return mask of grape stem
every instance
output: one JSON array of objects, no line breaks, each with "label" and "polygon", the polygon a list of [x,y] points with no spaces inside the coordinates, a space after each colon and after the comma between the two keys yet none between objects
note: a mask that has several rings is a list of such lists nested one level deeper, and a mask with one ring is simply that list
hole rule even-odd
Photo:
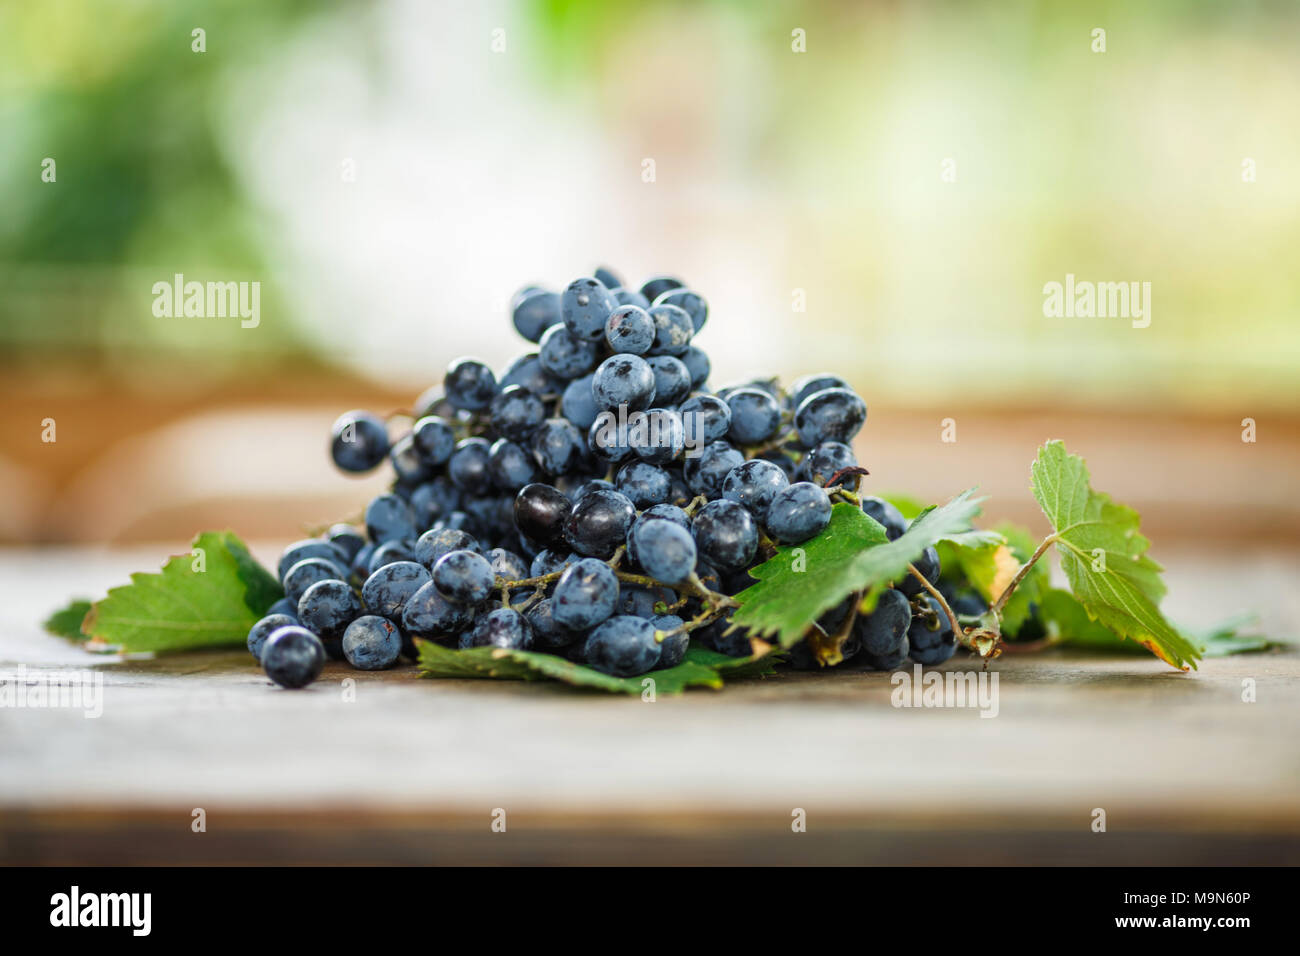
[{"label": "grape stem", "polygon": [[908,570],[919,582],[922,586],[940,605],[950,623],[956,638],[964,644],[967,643],[965,630],[958,621],[956,615],[942,594],[913,564],[909,564]]},{"label": "grape stem", "polygon": [[1000,621],[1002,611],[1011,595],[1025,577],[1031,568],[1057,539],[1058,534],[1053,534],[1045,538],[1027,561],[1023,564],[995,602],[991,609]]}]

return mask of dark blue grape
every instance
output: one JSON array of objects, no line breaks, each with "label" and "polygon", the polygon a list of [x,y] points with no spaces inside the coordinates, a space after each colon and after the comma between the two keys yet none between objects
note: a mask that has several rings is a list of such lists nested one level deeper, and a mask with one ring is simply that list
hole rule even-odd
[{"label": "dark blue grape", "polygon": [[256,622],[249,631],[247,638],[247,646],[250,653],[260,662],[263,648],[268,637],[277,629],[298,624],[296,616],[280,613],[270,613]]},{"label": "dark blue grape", "polygon": [[552,616],[558,624],[577,631],[593,627],[614,613],[619,594],[619,583],[613,570],[604,562],[591,558],[582,558],[567,568],[556,585],[552,598]]},{"label": "dark blue grape", "polygon": [[362,613],[361,603],[351,586],[341,580],[324,580],[311,585],[299,600],[297,622],[325,640],[341,638],[346,627]]},{"label": "dark blue grape", "polygon": [[549,374],[543,366],[537,353],[526,353],[515,360],[502,375],[498,385],[503,389],[512,385],[519,385],[544,398],[558,392],[563,386],[563,382]]},{"label": "dark blue grape", "polygon": [[366,576],[371,575],[380,568],[394,563],[414,560],[414,553],[406,541],[399,541],[395,540],[385,542],[375,547],[371,553],[366,568]]},{"label": "dark blue grape", "polygon": [[726,401],[731,411],[731,423],[729,438],[734,444],[748,445],[762,443],[774,437],[781,425],[781,409],[776,399],[761,388],[742,387],[728,393]]},{"label": "dark blue grape", "polygon": [[670,520],[651,520],[639,524],[632,531],[631,538],[638,563],[651,577],[669,584],[679,584],[689,579],[695,568],[697,556],[697,547],[691,533]]},{"label": "dark blue grape", "polygon": [[671,483],[668,471],[644,461],[633,461],[624,465],[619,471],[615,480],[616,489],[628,497],[638,510],[666,502],[671,491]]},{"label": "dark blue grape", "polygon": [[536,463],[530,452],[513,441],[501,437],[491,446],[489,468],[492,480],[496,487],[504,491],[514,492],[536,479],[538,470]]},{"label": "dark blue grape", "polygon": [[723,400],[711,395],[694,395],[682,403],[679,410],[683,420],[688,447],[702,448],[708,444],[725,438],[730,430],[731,418],[730,408]]},{"label": "dark blue grape", "polygon": [[495,582],[495,577],[490,562],[479,553],[467,549],[447,553],[435,563],[432,570],[432,578],[440,593],[450,601],[467,605],[480,604],[490,596]]},{"label": "dark blue grape", "polygon": [[614,353],[626,353],[640,356],[648,353],[654,343],[656,330],[654,321],[645,309],[635,305],[622,305],[611,312],[605,327],[605,340]]},{"label": "dark blue grape", "polygon": [[692,532],[699,552],[708,562],[721,569],[734,569],[747,567],[752,563],[758,547],[758,529],[749,511],[733,501],[723,499],[709,502],[697,512],[692,521]]},{"label": "dark blue grape", "polygon": [[672,305],[654,305],[647,311],[655,325],[655,340],[651,350],[652,354],[664,354],[678,356],[684,354],[689,345],[694,332],[694,327],[689,315],[680,307]]},{"label": "dark blue grape", "polygon": [[691,389],[701,388],[707,380],[711,372],[711,362],[707,354],[701,349],[692,344],[681,357],[681,360],[686,367],[691,377]]},{"label": "dark blue grape", "polygon": [[438,467],[446,463],[454,449],[456,440],[454,429],[448,421],[438,416],[425,416],[415,422],[412,432],[413,441],[423,460],[429,466]]},{"label": "dark blue grape", "polygon": [[676,631],[684,625],[683,619],[675,615],[659,615],[651,618],[651,625],[660,633],[675,632],[660,642],[660,656],[654,669],[665,669],[677,666],[684,658],[690,643],[690,633]]},{"label": "dark blue grape", "polygon": [[655,626],[646,619],[620,614],[607,620],[591,633],[584,648],[584,655],[589,666],[614,676],[623,677],[635,676],[651,670],[659,660],[661,649],[655,638]]},{"label": "dark blue grape", "polygon": [[490,414],[492,426],[501,436],[517,442],[526,440],[546,418],[546,407],[542,400],[530,390],[520,385],[511,385],[499,391],[492,401]]},{"label": "dark blue grape", "polygon": [[364,520],[369,538],[378,544],[392,540],[414,539],[418,533],[413,513],[408,503],[395,494],[384,494],[376,497],[370,501],[365,510]]},{"label": "dark blue grape", "polygon": [[722,493],[722,486],[729,471],[746,460],[744,455],[725,441],[716,441],[705,446],[696,457],[686,457],[683,466],[683,474],[689,488],[696,495],[704,495],[711,499],[720,497]]},{"label": "dark blue grape", "polygon": [[612,291],[619,305],[635,305],[643,309],[649,309],[651,302],[639,291],[620,288]]},{"label": "dark blue grape", "polygon": [[643,427],[629,427],[628,439],[633,451],[641,460],[656,464],[666,464],[682,456],[685,449],[685,432],[681,417],[677,412],[663,408],[651,408],[643,416]]},{"label": "dark blue grape", "polygon": [[436,521],[457,510],[461,503],[461,496],[459,491],[446,476],[439,475],[413,489],[409,502],[418,528],[429,528]]},{"label": "dark blue grape", "polygon": [[888,589],[881,594],[876,607],[870,615],[859,615],[853,627],[860,640],[864,651],[873,657],[887,658],[897,653],[906,641],[912,619],[910,603],[906,595],[895,589]]},{"label": "dark blue grape", "polygon": [[567,474],[579,468],[583,461],[586,444],[582,434],[573,423],[563,418],[552,418],[546,420],[534,433],[531,439],[531,449],[535,460],[545,473],[553,477]]},{"label": "dark blue grape", "polygon": [[529,567],[523,558],[513,552],[503,548],[493,548],[485,556],[490,563],[494,576],[508,582],[523,580],[529,577]]},{"label": "dark blue grape", "polygon": [[[801,480],[810,481],[821,486],[826,486],[835,475],[843,469],[857,465],[857,460],[851,448],[842,442],[828,441],[819,444],[807,453],[800,465],[799,472]],[[838,483],[855,491],[860,481],[856,475],[844,476]]]},{"label": "dark blue grape", "polygon": [[533,630],[535,642],[544,648],[561,648],[571,646],[581,634],[556,622],[553,615],[553,603],[551,598],[544,598],[528,609],[524,615]]},{"label": "dark blue grape", "polygon": [[[354,579],[359,582],[364,580],[371,572],[370,563],[377,548],[374,543],[367,543],[358,553],[353,560],[350,567],[349,579]],[[296,616],[296,604],[293,608],[293,612]]]},{"label": "dark blue grape", "polygon": [[310,586],[320,581],[333,580],[341,580],[345,575],[341,573],[339,567],[333,562],[318,558],[307,558],[293,564],[286,572],[282,583],[285,591],[285,595],[293,605],[296,611],[303,595]]},{"label": "dark blue grape", "polygon": [[346,577],[345,571],[348,561],[342,552],[330,542],[319,539],[306,539],[294,543],[285,548],[279,560],[277,568],[277,576],[282,580],[290,567],[302,560],[316,558],[330,562],[338,566],[340,572],[339,577]]},{"label": "dark blue grape", "polygon": [[910,642],[905,636],[897,651],[887,655],[874,655],[864,649],[860,654],[858,659],[864,662],[872,669],[883,671],[892,671],[898,669],[908,658],[910,651]]},{"label": "dark blue grape", "polygon": [[341,523],[331,526],[327,534],[329,543],[339,551],[349,563],[366,543],[366,539],[350,525]]},{"label": "dark blue grape", "polygon": [[560,295],[538,288],[529,288],[517,294],[512,304],[512,318],[514,326],[521,336],[531,342],[538,342],[547,329],[562,321]]},{"label": "dark blue grape", "polygon": [[878,497],[862,497],[861,504],[863,512],[881,524],[885,529],[889,540],[894,540],[906,532],[907,522],[900,510],[892,504]]},{"label": "dark blue grape", "polygon": [[654,387],[654,399],[661,406],[675,405],[686,399],[690,392],[692,385],[691,373],[681,360],[671,355],[652,355],[646,361],[653,373]]},{"label": "dark blue grape", "polygon": [[362,587],[362,601],[367,612],[383,616],[400,623],[407,602],[416,591],[430,580],[430,572],[422,565],[412,561],[400,561],[384,565],[371,574]]},{"label": "dark blue grape", "polygon": [[682,508],[670,503],[664,503],[651,506],[638,515],[629,529],[627,544],[629,557],[638,564],[635,547],[637,527],[648,521],[659,520],[668,520],[677,524],[685,530],[690,531],[691,526],[690,519]]},{"label": "dark blue grape", "polygon": [[401,619],[402,627],[412,635],[429,639],[434,639],[453,633],[457,633],[470,626],[474,616],[473,608],[451,602],[441,595],[431,580],[422,585],[407,601]]},{"label": "dark blue grape", "polygon": [[307,629],[297,626],[286,626],[273,631],[268,637],[262,648],[261,662],[268,677],[282,687],[294,689],[308,685],[320,675],[325,662],[325,650],[319,638]]},{"label": "dark blue grape", "polygon": [[389,454],[390,462],[399,481],[408,486],[418,484],[433,476],[433,468],[426,463],[411,434],[407,434],[393,443]]},{"label": "dark blue grape", "polygon": [[576,562],[580,557],[563,550],[553,550],[548,548],[541,551],[535,556],[530,566],[530,577],[538,577],[556,572]]},{"label": "dark blue grape", "polygon": [[784,472],[775,463],[756,458],[744,462],[731,470],[724,479],[722,491],[725,498],[744,506],[760,521],[765,520],[772,501],[777,494],[789,486],[789,481]]},{"label": "dark blue grape", "polygon": [[431,571],[438,559],[453,551],[462,550],[482,551],[481,547],[475,538],[464,530],[448,528],[439,528],[426,531],[417,541],[414,551],[416,560],[427,569]]},{"label": "dark blue grape", "polygon": [[848,388],[828,388],[812,393],[797,406],[794,415],[794,422],[800,444],[807,448],[812,448],[825,441],[836,441],[849,443],[865,422],[867,415],[867,407],[860,397]]},{"label": "dark blue grape", "polygon": [[938,618],[938,625],[936,629],[931,629],[925,617],[919,615],[914,617],[908,630],[909,656],[915,662],[923,665],[932,666],[943,663],[952,657],[956,650],[957,644],[951,625],[937,600],[927,594],[924,599]]},{"label": "dark blue grape", "polygon": [[827,373],[818,373],[801,377],[793,382],[789,391],[791,408],[796,408],[809,396],[818,391],[828,388],[837,388],[850,389],[849,384],[840,377]]},{"label": "dark blue grape", "polygon": [[624,405],[629,410],[640,410],[646,408],[656,396],[656,376],[650,365],[639,356],[619,354],[606,359],[597,369],[592,380],[592,395],[596,407],[601,410],[612,410]]},{"label": "dark blue grape", "polygon": [[462,643],[462,647],[494,647],[518,650],[527,650],[532,647],[534,638],[532,627],[520,613],[511,608],[499,608],[477,618],[469,633],[468,640]]},{"label": "dark blue grape", "polygon": [[625,460],[633,454],[633,450],[628,441],[629,428],[620,427],[619,418],[615,413],[608,411],[601,411],[588,431],[587,442],[589,450],[600,459],[612,463],[617,463]]},{"label": "dark blue grape", "polygon": [[486,439],[479,437],[471,437],[458,442],[449,460],[447,469],[449,478],[456,487],[469,495],[485,495],[492,486],[491,459],[491,445]]},{"label": "dark blue grape", "polygon": [[746,628],[734,626],[729,613],[727,616],[713,622],[695,633],[695,637],[705,646],[719,653],[732,657],[748,657],[754,653],[749,633]]},{"label": "dark blue grape", "polygon": [[660,613],[656,609],[657,604],[666,608],[676,601],[676,593],[666,587],[645,587],[629,583],[621,588],[616,613],[650,619]]},{"label": "dark blue grape", "polygon": [[572,502],[561,492],[552,486],[540,483],[533,483],[522,488],[515,497],[513,505],[514,521],[519,530],[531,539],[547,546],[563,541],[564,524],[572,508]]},{"label": "dark blue grape", "polygon": [[708,308],[707,301],[699,294],[684,288],[675,288],[664,293],[654,300],[654,305],[672,305],[680,308],[688,314],[692,322],[694,333],[699,333],[707,321],[708,315]]},{"label": "dark blue grape", "polygon": [[769,506],[765,520],[765,526],[769,534],[778,542],[784,544],[796,544],[820,534],[829,524],[832,508],[829,498],[823,488],[809,482],[796,482],[776,494]]},{"label": "dark blue grape", "polygon": [[362,473],[374,469],[387,457],[389,444],[386,426],[382,420],[368,412],[355,410],[344,413],[332,424],[331,455],[336,466],[341,470],[352,473]]},{"label": "dark blue grape", "polygon": [[[927,547],[922,554],[914,563],[918,571],[932,584],[937,584],[940,576],[940,561],[937,550],[933,547]],[[910,596],[920,593],[925,588],[909,571],[896,585],[903,593]]]},{"label": "dark blue grape", "polygon": [[565,381],[580,377],[591,372],[595,366],[598,354],[596,344],[576,337],[563,325],[552,326],[543,336],[539,348],[539,359],[546,372]]},{"label": "dark blue grape", "polygon": [[585,277],[574,280],[565,290],[561,297],[561,315],[565,326],[572,335],[587,342],[599,341],[604,334],[606,323],[610,315],[618,306],[617,300],[598,279]]},{"label": "dark blue grape", "polygon": [[575,504],[590,492],[598,490],[617,490],[613,483],[604,479],[587,477],[582,479],[567,491],[570,501]]},{"label": "dark blue grape", "polygon": [[592,391],[594,374],[575,379],[566,386],[562,396],[560,410],[563,416],[585,433],[595,420],[599,412]]},{"label": "dark blue grape", "polygon": [[452,362],[449,366],[444,379],[444,394],[454,408],[469,411],[479,411],[488,408],[498,389],[494,373],[487,365],[480,361],[469,358],[460,358]]},{"label": "dark blue grape", "polygon": [[774,448],[760,452],[756,457],[776,464],[786,475],[790,482],[798,481],[798,463],[785,450]]},{"label": "dark blue grape", "polygon": [[670,290],[683,287],[684,283],[675,277],[664,275],[650,277],[640,288],[640,294],[653,304],[659,297]]},{"label": "dark blue grape", "polygon": [[293,618],[293,622],[297,624],[296,617],[296,606],[286,597],[282,597],[271,605],[266,612],[266,616],[277,614],[284,615]]},{"label": "dark blue grape", "polygon": [[565,522],[565,539],[571,549],[583,555],[605,559],[610,558],[624,541],[636,513],[632,501],[617,491],[597,490],[588,493],[576,504]]},{"label": "dark blue grape", "polygon": [[402,635],[396,625],[386,618],[374,615],[364,615],[353,620],[347,627],[342,638],[342,651],[347,660],[354,668],[362,670],[380,670],[393,666],[397,661],[402,649]]}]

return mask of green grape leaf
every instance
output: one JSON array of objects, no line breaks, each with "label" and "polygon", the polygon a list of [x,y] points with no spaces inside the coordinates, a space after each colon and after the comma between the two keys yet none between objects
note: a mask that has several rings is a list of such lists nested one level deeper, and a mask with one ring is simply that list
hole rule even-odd
[{"label": "green grape leaf", "polygon": [[92,603],[89,599],[73,599],[64,607],[52,613],[43,624],[44,629],[51,634],[71,640],[83,641],[90,637],[82,629],[82,622],[91,609]]},{"label": "green grape leaf", "polygon": [[655,693],[677,694],[694,685],[718,689],[724,684],[720,672],[725,670],[732,676],[767,673],[771,670],[763,670],[753,658],[725,659],[726,663],[712,660],[713,652],[691,648],[683,662],[675,667],[627,678],[615,677],[554,655],[537,652],[486,647],[461,650],[447,648],[430,641],[417,639],[421,677],[433,678],[490,678],[510,680],[555,680],[575,686],[615,693],[642,694],[648,686],[646,680],[652,680]]},{"label": "green grape leaf", "polygon": [[81,627],[95,641],[129,652],[152,652],[241,645],[246,641],[248,630],[283,593],[274,576],[255,561],[242,541],[232,531],[200,533],[195,539],[190,553],[171,557],[158,573],[133,573],[130,584],[110,589],[106,597],[93,604]]},{"label": "green grape leaf", "polygon": [[[892,581],[900,580],[926,549],[943,541],[961,542],[974,547],[992,533],[972,531],[971,522],[980,510],[980,500],[972,497],[974,489],[967,490],[944,505],[923,510],[911,523],[904,534],[889,542],[883,527],[852,504],[836,504],[828,527],[817,537],[796,546],[777,547],[777,554],[749,572],[759,582],[734,596],[741,606],[733,615],[733,623],[748,627],[757,636],[778,636],[781,645],[788,648],[802,639],[820,616],[856,592],[866,592],[860,611],[869,614],[883,589]],[[833,663],[837,648],[818,655],[828,663]]]},{"label": "green grape leaf", "polygon": [[1185,671],[1201,657],[1201,651],[1165,619],[1157,606],[1166,591],[1159,575],[1162,568],[1145,554],[1150,542],[1138,533],[1139,519],[1137,512],[1092,489],[1086,465],[1081,457],[1067,453],[1062,441],[1046,442],[1031,468],[1033,494],[1055,530],[1052,538],[1061,557],[1061,566],[1073,592],[1090,617],[1118,635],[1134,640],[1174,667]]}]

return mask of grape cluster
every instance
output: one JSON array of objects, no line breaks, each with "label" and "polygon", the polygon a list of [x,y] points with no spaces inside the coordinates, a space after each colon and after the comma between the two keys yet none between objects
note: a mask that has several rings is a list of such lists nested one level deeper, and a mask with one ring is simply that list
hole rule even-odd
[{"label": "grape cluster", "polygon": [[[850,442],[865,423],[868,407],[843,378],[828,374],[806,376],[784,389],[775,380],[759,379],[712,389],[709,356],[695,343],[708,318],[708,302],[675,277],[657,275],[633,290],[603,267],[557,292],[529,285],[510,304],[514,327],[533,347],[498,375],[483,362],[464,357],[451,362],[442,383],[418,397],[413,413],[387,421],[363,410],[344,413],[332,426],[331,457],[341,471],[360,475],[389,462],[395,475],[390,490],[367,503],[360,529],[344,523],[285,549],[278,568],[286,595],[249,633],[249,648],[277,683],[298,687],[317,676],[324,655],[377,670],[415,654],[413,637],[461,648],[490,647],[543,650],[621,677],[679,664],[691,641],[732,656],[751,653],[748,635],[730,621],[734,594],[754,583],[747,571],[771,555],[775,544],[798,544],[826,529],[834,500],[856,501],[895,536],[905,527],[900,514],[884,501],[856,495],[860,473]],[[870,616],[836,608],[818,623],[825,630],[849,628],[844,655],[864,665],[892,669],[908,657],[930,664],[947,658],[956,644],[916,582],[903,581]],[[303,654],[303,634],[317,636],[322,655]],[[812,656],[798,647],[791,658],[798,667]],[[937,555],[926,577],[939,581]]]}]

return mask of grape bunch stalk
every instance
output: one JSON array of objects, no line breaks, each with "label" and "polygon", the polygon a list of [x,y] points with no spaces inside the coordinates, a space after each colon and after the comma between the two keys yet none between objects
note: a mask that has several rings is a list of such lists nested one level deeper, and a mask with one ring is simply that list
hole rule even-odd
[{"label": "grape bunch stalk", "polygon": [[[412,411],[384,418],[362,410],[342,414],[332,426],[331,459],[345,474],[366,474],[388,461],[394,476],[391,488],[368,503],[356,524],[337,524],[284,550],[277,569],[286,595],[249,631],[248,648],[278,684],[300,687],[318,676],[327,656],[370,671],[416,656],[416,637],[456,648],[495,647],[548,653],[626,678],[679,664],[692,643],[729,656],[749,656],[759,645],[732,619],[738,593],[755,582],[747,571],[773,555],[777,545],[797,545],[823,532],[836,502],[850,502],[881,523],[892,539],[907,528],[901,512],[882,499],[858,494],[864,475],[850,444],[867,420],[867,405],[843,378],[827,373],[805,376],[784,389],[775,379],[757,379],[712,389],[710,357],[695,343],[708,320],[708,301],[677,278],[657,275],[633,290],[607,267],[556,292],[533,285],[518,291],[510,306],[514,327],[533,347],[498,375],[482,361],[462,357],[450,363],[442,383],[419,396]],[[836,645],[844,665],[892,670],[907,661],[936,665],[952,656],[961,633],[948,599],[970,616],[986,612],[977,595],[941,581],[938,555],[932,549],[864,615],[853,597],[825,614],[812,629]],[[798,669],[822,666],[809,646],[797,644],[788,661]]]}]

